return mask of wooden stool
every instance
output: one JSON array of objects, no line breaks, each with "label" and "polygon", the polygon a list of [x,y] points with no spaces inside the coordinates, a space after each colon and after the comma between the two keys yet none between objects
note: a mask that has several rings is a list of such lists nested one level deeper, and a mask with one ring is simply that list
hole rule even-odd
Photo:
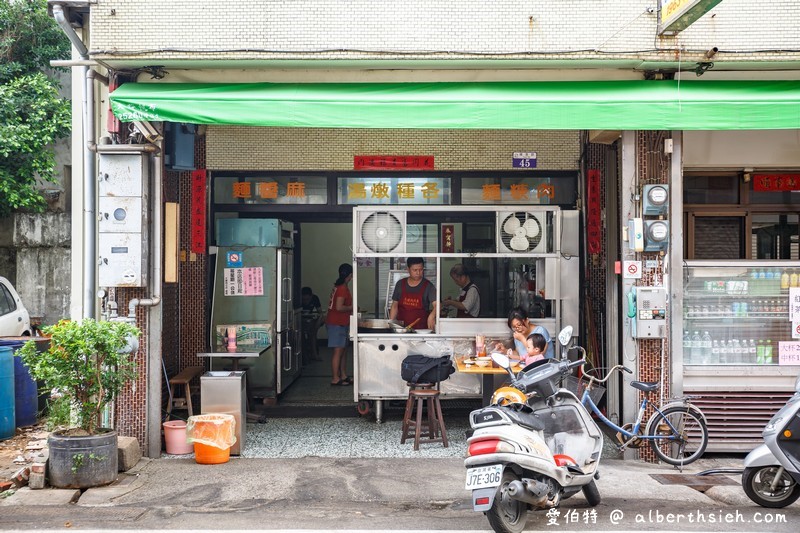
[{"label": "wooden stool", "polygon": [[[438,388],[438,383],[423,383],[413,384],[409,383],[409,394],[403,419],[401,444],[405,443],[406,439],[411,437],[413,430],[414,444],[414,450],[418,452],[420,442],[425,443],[443,442],[444,447],[449,447],[441,408],[440,397],[441,392]],[[423,421],[422,412],[426,402],[427,404],[426,411],[427,419]],[[422,441],[421,437],[426,437]]]},{"label": "wooden stool", "polygon": [[[191,366],[182,370],[175,376],[169,380],[171,400],[168,404],[167,409],[168,419],[173,407],[181,407],[185,404],[187,408],[189,416],[193,416],[193,410],[191,398],[191,392],[190,381],[204,372],[204,366]],[[181,385],[184,387],[183,391],[185,396],[180,397],[176,396],[176,388]]]}]

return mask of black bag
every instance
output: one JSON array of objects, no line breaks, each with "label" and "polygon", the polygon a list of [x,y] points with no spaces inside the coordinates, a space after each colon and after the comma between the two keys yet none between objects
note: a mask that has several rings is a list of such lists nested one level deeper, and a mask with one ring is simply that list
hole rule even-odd
[{"label": "black bag", "polygon": [[429,357],[417,354],[413,354],[406,357],[401,364],[401,378],[406,381],[412,383],[436,383],[448,379],[450,375],[455,371],[449,356],[435,357]]}]

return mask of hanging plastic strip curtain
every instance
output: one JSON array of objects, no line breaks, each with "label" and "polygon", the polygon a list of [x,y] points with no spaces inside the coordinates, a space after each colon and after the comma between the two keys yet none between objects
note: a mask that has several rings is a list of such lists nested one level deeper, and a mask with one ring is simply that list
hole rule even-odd
[{"label": "hanging plastic strip curtain", "polygon": [[301,84],[271,83],[230,84],[131,83],[123,84],[111,94],[112,111],[123,121],[149,120],[204,124],[325,128],[520,129],[707,130],[800,129],[800,81],[663,81],[458,82],[426,83],[324,83]]}]

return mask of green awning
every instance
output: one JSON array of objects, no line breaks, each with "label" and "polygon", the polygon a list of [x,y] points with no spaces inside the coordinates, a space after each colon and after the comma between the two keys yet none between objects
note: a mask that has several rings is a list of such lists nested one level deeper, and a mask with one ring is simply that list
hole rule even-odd
[{"label": "green awning", "polygon": [[800,129],[800,81],[616,81],[381,83],[239,83],[235,84],[125,83],[111,94],[112,111],[123,121],[145,120],[208,124],[326,128],[515,129],[718,130]]}]

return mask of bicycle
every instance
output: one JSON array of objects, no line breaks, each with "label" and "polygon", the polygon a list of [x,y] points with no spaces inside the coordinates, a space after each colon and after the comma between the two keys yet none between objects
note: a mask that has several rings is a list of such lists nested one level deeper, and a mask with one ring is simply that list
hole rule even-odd
[{"label": "bicycle", "polygon": [[[616,365],[609,370],[605,377],[601,379],[587,373],[583,374],[582,379],[587,380],[580,402],[590,413],[594,413],[606,426],[615,430],[620,443],[617,447],[621,452],[629,448],[637,448],[646,440],[658,458],[667,463],[676,466],[681,466],[692,463],[703,455],[708,443],[708,430],[705,416],[699,408],[690,402],[692,397],[675,398],[665,405],[656,406],[648,400],[649,394],[661,388],[659,383],[654,383],[635,381],[629,382],[632,387],[645,393],[634,424],[626,424],[620,427],[603,415],[590,394],[597,384],[605,383],[614,371],[619,370],[632,374],[630,369],[622,365]],[[641,431],[642,420],[649,404],[656,409],[647,422],[644,435]]]}]

